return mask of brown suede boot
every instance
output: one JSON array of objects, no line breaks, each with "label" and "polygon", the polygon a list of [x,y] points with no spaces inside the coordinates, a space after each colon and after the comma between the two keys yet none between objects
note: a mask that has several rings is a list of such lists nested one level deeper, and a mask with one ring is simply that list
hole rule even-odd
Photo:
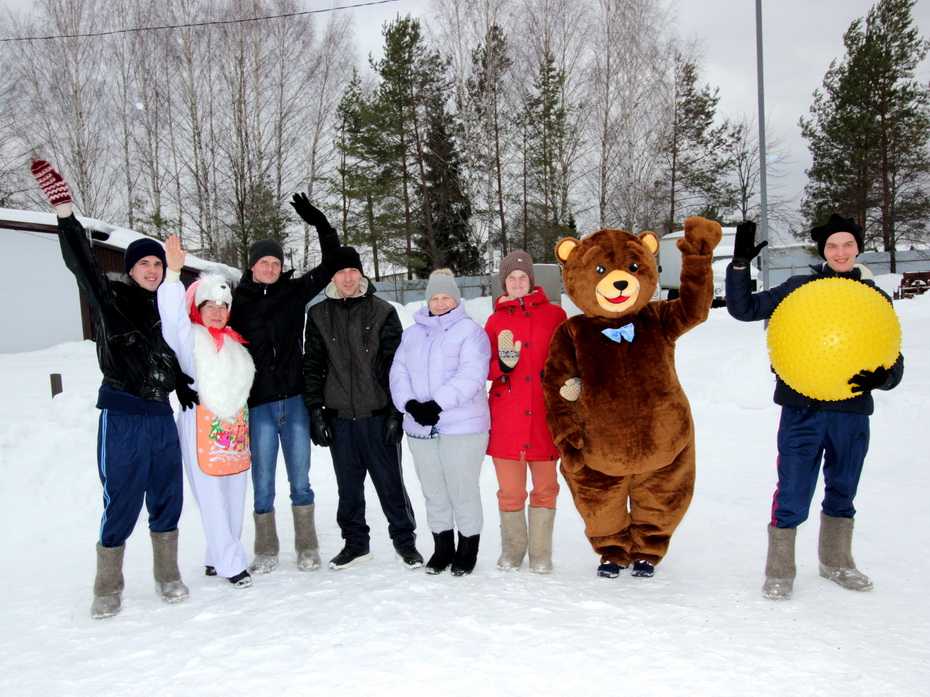
[{"label": "brown suede boot", "polygon": [[821,512],[821,523],[818,550],[820,575],[849,590],[866,591],[873,589],[872,581],[857,569],[851,553],[851,545],[854,523],[852,518],[833,517]]},{"label": "brown suede boot", "polygon": [[295,546],[297,554],[297,565],[299,570],[305,571],[319,569],[321,564],[319,552],[319,547],[314,518],[315,504],[299,506],[292,506],[295,534]]},{"label": "brown suede boot", "polygon": [[762,590],[763,595],[767,598],[775,600],[786,600],[790,598],[793,590],[793,582],[796,576],[795,553],[796,528],[778,528],[769,524],[768,529],[768,551],[765,572],[766,577]]},{"label": "brown suede boot", "polygon": [[168,603],[175,603],[183,601],[189,597],[189,590],[182,581],[178,567],[177,558],[178,529],[166,532],[150,532],[153,548],[154,575],[156,584],[156,591],[163,600]]},{"label": "brown suede boot", "polygon": [[552,572],[552,542],[555,508],[529,507],[529,570],[534,573],[547,574]]},{"label": "brown suede boot", "polygon": [[279,540],[276,532],[275,511],[272,510],[266,513],[254,513],[255,533],[254,553],[255,557],[248,569],[254,573],[263,574],[273,571],[278,566]]},{"label": "brown suede boot", "polygon": [[524,508],[517,511],[500,511],[501,526],[501,554],[497,562],[497,567],[502,570],[516,570],[520,568],[527,550],[528,537],[526,517]]},{"label": "brown suede boot", "polygon": [[92,618],[99,619],[110,617],[119,613],[121,609],[121,595],[124,585],[122,569],[125,545],[110,548],[104,547],[98,542],[96,546],[97,560],[97,568],[94,586],[94,599],[92,604],[91,613]]}]

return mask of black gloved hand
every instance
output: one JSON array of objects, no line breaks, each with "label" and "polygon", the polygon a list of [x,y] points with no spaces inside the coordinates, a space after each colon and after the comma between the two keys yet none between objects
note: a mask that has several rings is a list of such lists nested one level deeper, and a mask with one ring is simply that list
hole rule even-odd
[{"label": "black gloved hand", "polygon": [[329,447],[333,444],[334,440],[332,432],[328,423],[325,411],[322,406],[316,406],[309,409],[310,427],[310,431],[311,441],[316,445],[322,447]]},{"label": "black gloved hand", "polygon": [[402,414],[392,411],[385,418],[383,430],[383,438],[386,445],[394,445],[399,444],[403,436]]},{"label": "black gloved hand", "polygon": [[189,409],[193,409],[199,402],[199,396],[197,392],[190,387],[194,381],[192,377],[183,372],[177,372],[175,389],[177,397],[183,411]]},{"label": "black gloved hand", "polygon": [[755,241],[756,223],[749,221],[744,221],[738,225],[734,245],[733,260],[734,264],[741,265],[736,262],[742,262],[746,265],[761,252],[761,250],[769,243],[765,240],[756,245]]},{"label": "black gloved hand", "polygon": [[852,385],[851,392],[856,393],[863,393],[874,389],[878,389],[886,383],[891,371],[883,366],[879,366],[874,370],[862,370],[853,376],[848,380],[848,384]]},{"label": "black gloved hand", "polygon": [[416,400],[409,400],[405,406],[406,410],[417,423],[423,426],[432,426],[437,424],[439,419],[439,415],[442,409],[433,399],[426,402],[420,402]]},{"label": "black gloved hand", "polygon": [[300,217],[308,224],[315,227],[328,229],[331,227],[325,215],[317,208],[310,203],[306,194],[302,193],[295,193],[290,203]]}]

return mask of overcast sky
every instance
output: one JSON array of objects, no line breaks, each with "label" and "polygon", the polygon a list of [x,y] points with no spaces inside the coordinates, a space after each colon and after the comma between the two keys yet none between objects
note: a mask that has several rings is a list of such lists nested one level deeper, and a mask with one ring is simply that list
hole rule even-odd
[{"label": "overcast sky", "polygon": [[[805,182],[804,171],[809,165],[810,159],[798,126],[799,117],[808,113],[813,90],[820,85],[831,60],[843,55],[842,35],[854,18],[865,16],[874,0],[763,0],[766,117],[767,138],[778,137],[790,161],[782,181],[770,181],[770,188],[780,186],[784,195],[798,200]],[[702,81],[721,88],[719,110],[723,115],[736,118],[744,114],[754,118],[757,112],[755,33],[755,0],[678,0],[672,4],[677,32],[682,38],[695,41],[702,52]],[[398,14],[410,14],[430,20],[430,0],[400,0],[393,3],[354,10],[360,62],[364,62],[369,52],[380,53],[382,24]],[[930,37],[930,0],[923,0],[914,7],[914,16],[923,37]],[[303,0],[303,8],[327,7],[356,1]],[[33,0],[0,0],[0,7],[15,9],[29,8]],[[917,75],[922,82],[930,82],[930,62],[925,61]]]}]

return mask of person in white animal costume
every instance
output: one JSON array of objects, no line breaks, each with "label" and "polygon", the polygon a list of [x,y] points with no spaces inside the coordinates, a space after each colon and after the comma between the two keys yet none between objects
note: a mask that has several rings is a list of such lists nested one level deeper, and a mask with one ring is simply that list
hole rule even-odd
[{"label": "person in white animal costume", "polygon": [[200,404],[194,409],[181,411],[177,421],[183,461],[191,489],[198,504],[206,538],[205,570],[207,575],[227,578],[237,589],[252,585],[246,553],[240,540],[250,459],[247,401],[255,371],[254,364],[241,336],[226,325],[233,297],[228,280],[220,274],[204,274],[185,291],[179,276],[186,256],[177,237],[172,235],[165,243],[168,271],[157,295],[164,339],[175,352],[183,369],[194,378]]}]

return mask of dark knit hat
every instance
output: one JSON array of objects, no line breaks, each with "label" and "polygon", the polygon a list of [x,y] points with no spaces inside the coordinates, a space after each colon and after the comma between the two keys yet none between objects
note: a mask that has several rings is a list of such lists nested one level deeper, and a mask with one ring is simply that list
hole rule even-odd
[{"label": "dark knit hat", "polygon": [[255,241],[249,248],[249,267],[250,269],[261,259],[267,256],[271,256],[277,258],[283,266],[284,261],[284,257],[282,245],[277,241],[270,239]]},{"label": "dark knit hat", "polygon": [[136,240],[129,244],[125,251],[124,259],[125,271],[128,274],[138,261],[143,258],[149,256],[155,256],[162,261],[163,267],[167,268],[166,256],[163,246],[158,242],[150,238],[143,238]]},{"label": "dark knit hat", "polygon": [[499,276],[502,289],[506,292],[506,277],[515,270],[519,270],[525,272],[529,277],[531,287],[535,287],[535,281],[533,267],[533,260],[530,254],[525,251],[520,249],[516,249],[507,255],[501,262]]},{"label": "dark knit hat", "polygon": [[819,255],[824,258],[824,250],[827,240],[832,234],[840,232],[847,232],[853,235],[857,243],[858,253],[863,252],[864,242],[864,238],[862,228],[851,218],[844,218],[834,212],[825,224],[812,229],[810,235],[817,243]]},{"label": "dark knit hat", "polygon": [[362,267],[360,256],[355,248],[350,246],[340,246],[336,251],[330,254],[325,258],[324,262],[330,271],[334,274],[342,269],[352,268],[356,269],[364,275],[364,271]]}]

